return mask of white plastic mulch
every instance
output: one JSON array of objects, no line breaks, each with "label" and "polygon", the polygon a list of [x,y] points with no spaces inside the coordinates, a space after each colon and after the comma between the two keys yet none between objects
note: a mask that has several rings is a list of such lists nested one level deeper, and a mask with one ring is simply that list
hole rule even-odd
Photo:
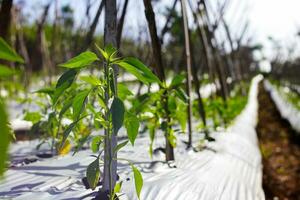
[{"label": "white plastic mulch", "polygon": [[[258,146],[255,129],[257,117],[257,86],[262,77],[258,76],[253,79],[249,95],[248,103],[243,111],[236,119],[235,123],[225,132],[212,133],[217,141],[209,143],[207,149],[199,152],[195,152],[191,150],[186,151],[183,141],[187,139],[187,135],[179,135],[177,141],[177,146],[175,150],[176,164],[176,168],[170,168],[162,162],[165,156],[161,153],[155,154],[152,160],[149,156],[148,149],[149,141],[148,136],[142,136],[137,139],[134,147],[127,145],[118,153],[118,157],[129,159],[141,170],[144,180],[144,184],[141,194],[141,200],[193,200],[197,199],[210,200],[220,199],[225,200],[235,199],[244,200],[265,200],[262,188],[262,172],[261,155]],[[37,162],[23,166],[9,169],[4,180],[0,182],[0,198],[27,199],[91,199],[92,190],[86,190],[80,181],[85,175],[86,166],[95,159],[90,151],[81,151],[74,156],[68,155],[61,157],[57,157]],[[125,194],[120,199],[126,199],[130,200],[137,199],[135,192],[132,172],[130,166],[124,161],[118,163],[118,171],[120,178],[123,182],[122,190]],[[159,132],[155,142],[155,147],[159,147],[164,145],[164,139]],[[203,135],[194,133],[194,141],[198,142]]]},{"label": "white plastic mulch", "polygon": [[282,117],[289,121],[289,122],[293,128],[295,130],[300,133],[300,111],[292,104],[280,94],[278,90],[268,81],[264,81],[264,85],[267,91],[269,91],[274,102]]}]

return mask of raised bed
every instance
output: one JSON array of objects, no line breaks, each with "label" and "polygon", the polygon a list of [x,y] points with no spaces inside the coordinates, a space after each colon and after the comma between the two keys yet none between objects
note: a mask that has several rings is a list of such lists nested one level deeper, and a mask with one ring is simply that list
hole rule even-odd
[{"label": "raised bed", "polygon": [[264,81],[264,85],[266,90],[270,92],[271,97],[280,113],[282,117],[286,119],[290,123],[294,130],[296,130],[299,134],[300,132],[300,111],[291,103],[289,101],[286,97],[285,99],[285,95],[282,93],[274,86],[268,81]]}]

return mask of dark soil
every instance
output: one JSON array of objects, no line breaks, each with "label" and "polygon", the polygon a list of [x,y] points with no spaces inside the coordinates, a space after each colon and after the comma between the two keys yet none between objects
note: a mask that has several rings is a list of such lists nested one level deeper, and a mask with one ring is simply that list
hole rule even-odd
[{"label": "dark soil", "polygon": [[16,131],[14,132],[16,140],[17,141],[26,141],[31,139],[29,136],[29,134],[27,130],[18,130],[20,131]]},{"label": "dark soil", "polygon": [[269,93],[267,93],[261,84],[259,88],[259,93],[258,97],[259,105],[259,116],[257,128],[258,138],[259,136],[260,147],[263,157],[263,186],[267,200],[275,199],[286,200],[300,200],[300,147],[299,142],[295,137],[297,134],[290,126],[286,120],[282,119],[275,105],[271,99]]},{"label": "dark soil", "polygon": [[41,137],[45,134],[41,132],[35,132],[34,134],[29,131],[31,130],[16,130],[18,131],[14,131],[15,139],[16,140],[11,140],[16,142],[19,141],[26,141],[40,138]]}]

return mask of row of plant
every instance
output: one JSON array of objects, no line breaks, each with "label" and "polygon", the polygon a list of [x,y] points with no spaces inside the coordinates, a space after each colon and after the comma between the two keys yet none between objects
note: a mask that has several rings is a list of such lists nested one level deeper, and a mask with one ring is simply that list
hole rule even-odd
[{"label": "row of plant", "polygon": [[[247,102],[248,98],[248,93],[242,94],[242,89],[240,85],[237,85],[232,91],[229,97],[225,103],[222,98],[213,94],[209,97],[203,99],[203,103],[205,108],[207,120],[210,121],[205,126],[201,120],[198,126],[199,131],[204,130],[208,130],[209,132],[214,131],[219,129],[217,128],[226,128],[232,124],[236,116],[239,115],[244,108]],[[193,105],[193,115],[200,119],[200,117],[197,111],[198,100],[194,100]],[[243,85],[245,90],[248,91],[249,85],[244,83]]]},{"label": "row of plant", "polygon": [[[95,189],[100,177],[107,177],[109,185],[109,198],[114,199],[121,186],[121,182],[117,183],[112,183],[116,174],[112,174],[113,163],[118,159],[126,159],[117,157],[117,152],[129,142],[133,145],[138,133],[141,120],[153,120],[157,122],[149,123],[148,127],[152,130],[152,141],[154,138],[155,128],[169,129],[170,135],[169,139],[175,147],[173,132],[171,128],[172,121],[159,123],[162,115],[167,115],[171,120],[171,114],[174,114],[173,109],[176,105],[177,96],[184,101],[186,97],[182,89],[179,87],[184,79],[183,76],[176,76],[170,85],[163,83],[143,64],[138,60],[134,58],[120,58],[116,57],[117,52],[112,46],[108,46],[103,50],[98,47],[98,55],[88,51],[80,54],[66,63],[59,65],[67,69],[59,79],[54,87],[39,89],[36,93],[47,95],[51,104],[41,103],[39,105],[45,107],[39,112],[27,112],[24,118],[33,122],[32,132],[39,132],[44,134],[44,141],[52,137],[51,145],[52,151],[61,154],[69,153],[71,141],[76,143],[75,152],[78,151],[91,136],[91,130],[104,129],[106,133],[92,137],[91,148],[94,153],[98,153],[97,157],[87,168],[87,178],[90,188]],[[114,65],[118,65],[135,76],[142,82],[147,85],[155,83],[160,85],[161,89],[159,91],[145,95],[132,102],[132,105],[126,109],[123,102],[133,94],[123,85],[117,83],[114,71]],[[92,75],[88,76],[81,76],[80,73],[84,68],[94,63],[99,64],[103,66],[103,72],[97,76]],[[142,185],[142,178],[140,173],[136,167],[128,160],[133,170],[137,194],[139,195]],[[112,147],[119,129],[124,125],[127,131],[128,139]],[[162,94],[173,96],[167,104],[170,105],[170,113],[166,114],[160,104],[159,98]],[[9,67],[3,67],[0,71],[4,74],[6,70],[12,72]],[[62,121],[66,118],[72,119],[71,123],[63,124]],[[103,166],[104,170],[103,176],[100,175],[100,167]],[[146,112],[152,112],[152,116],[142,115]],[[12,48],[7,48],[8,51],[13,52]]]},{"label": "row of plant", "polygon": [[[126,160],[126,158],[117,158],[117,152],[129,142],[133,145],[142,125],[149,133],[150,143],[149,152],[152,156],[153,148],[153,142],[158,129],[163,130],[166,140],[171,146],[171,152],[176,146],[176,135],[186,132],[187,112],[187,103],[188,97],[182,88],[185,76],[177,75],[168,83],[163,82],[147,67],[141,62],[134,58],[125,58],[117,57],[117,52],[111,45],[103,49],[97,47],[98,52],[94,53],[89,51],[83,52],[60,66],[66,70],[54,85],[36,91],[34,94],[45,100],[33,100],[42,108],[40,112],[27,112],[24,118],[34,123],[30,133],[41,136],[41,144],[50,141],[51,150],[53,154],[65,154],[69,152],[74,144],[74,154],[88,143],[92,151],[97,155],[92,163],[88,166],[86,176],[90,188],[95,189],[100,179],[108,183],[106,190],[110,199],[114,199],[121,188],[122,182],[116,182],[116,173],[112,173],[112,168],[116,168],[117,160]],[[213,129],[221,125],[227,126],[246,104],[246,97],[238,95],[240,88],[232,91],[231,97],[225,103],[222,98],[215,96],[203,100],[207,118],[213,120]],[[142,83],[150,86],[154,84],[159,85],[159,90],[138,95],[134,94],[122,83],[118,83],[115,70],[116,65],[135,76]],[[133,170],[137,194],[139,196],[143,183],[141,174],[131,161],[127,160]],[[117,135],[122,126],[125,127],[128,139],[117,144]],[[102,71],[95,72],[91,75],[80,74],[88,67],[101,66]],[[194,115],[197,116],[198,107],[194,105]],[[166,161],[175,159],[173,154],[171,158],[166,155]],[[212,127],[202,125],[203,130],[208,130]],[[97,134],[92,134],[94,130],[98,130]],[[10,69],[6,67],[2,72]],[[13,52],[12,48],[7,50]],[[177,128],[179,123],[181,129]]]},{"label": "row of plant", "polygon": [[[128,138],[133,146],[139,127],[139,119],[131,112],[125,109],[123,101],[129,91],[125,86],[121,87],[117,91],[117,81],[113,66],[117,65],[122,67],[134,75],[141,81],[146,84],[155,83],[162,84],[156,76],[144,65],[136,59],[132,58],[116,58],[116,51],[113,47],[109,46],[104,49],[98,48],[102,57],[98,56],[94,53],[87,51],[60,66],[68,68],[58,80],[54,88],[45,88],[37,91],[37,93],[45,93],[50,97],[51,101],[50,111],[46,106],[44,113],[48,117],[41,121],[41,116],[36,113],[27,114],[25,118],[36,122],[32,128],[39,131],[46,131],[47,135],[52,137],[52,148],[62,154],[70,148],[70,140],[69,136],[72,131],[81,133],[81,138],[77,138],[78,146],[82,146],[87,139],[90,133],[82,134],[82,121],[87,120],[92,128],[104,128],[105,134],[95,136],[92,140],[91,148],[93,152],[98,154],[93,162],[88,166],[86,175],[89,186],[93,189],[97,186],[100,176],[104,178],[104,183],[108,183],[107,188],[109,199],[115,199],[121,187],[122,182],[113,182],[116,178],[116,173],[112,173],[113,164],[118,159],[126,160],[117,157],[117,152],[128,143],[128,140],[117,144],[116,137],[119,130],[124,124],[127,130]],[[4,103],[1,98],[0,116],[1,114],[1,129],[5,131],[1,136],[1,158],[1,175],[5,167],[6,153],[9,141],[9,129],[7,116],[4,110]],[[0,58],[10,61],[24,62],[8,45],[5,41],[1,39],[0,44],[1,51]],[[99,77],[93,76],[79,76],[80,72],[83,68],[97,62],[103,66],[103,72]],[[137,194],[138,197],[143,183],[140,171],[128,160],[133,170]],[[1,77],[11,76],[16,73],[9,67],[1,65],[0,72]],[[64,127],[61,122],[64,115],[71,116],[73,122]],[[103,166],[104,170],[103,177],[101,174],[100,167]],[[77,83],[78,78],[82,81]],[[73,134],[74,138],[79,135]]]},{"label": "row of plant", "polygon": [[296,109],[300,110],[300,96],[298,92],[291,87],[291,85],[285,82],[284,83],[280,83],[279,81],[274,80],[270,80],[271,82],[276,88],[284,98],[285,99],[293,105]]},{"label": "row of plant", "polygon": [[[39,137],[41,141],[39,146],[45,143],[49,143],[52,155],[59,154],[67,154],[71,149],[71,144],[75,146],[76,151],[84,147],[84,142],[91,142],[91,133],[103,129],[102,119],[100,120],[91,115],[85,119],[78,121],[74,127],[66,142],[65,148],[59,151],[57,145],[59,142],[59,133],[66,129],[74,119],[73,116],[72,103],[78,88],[83,91],[89,90],[89,86],[85,80],[91,79],[96,80],[95,76],[87,76],[83,75],[78,77],[78,81],[73,83],[57,102],[54,109],[52,108],[53,88],[44,88],[33,93],[34,99],[29,97],[28,103],[32,103],[32,101],[40,106],[41,110],[36,112],[25,111],[24,119],[30,121],[34,124],[29,134],[33,138]],[[143,94],[136,94],[131,91],[122,83],[118,83],[118,96],[122,101],[126,102],[126,106],[129,112],[127,114],[138,118],[141,123],[142,128],[142,132],[149,132],[150,143],[149,152],[152,156],[153,149],[152,147],[155,135],[157,129],[165,130],[165,125],[160,123],[163,115],[163,108],[160,99],[165,90],[169,90],[168,94],[169,98],[168,106],[171,118],[170,124],[171,130],[172,143],[175,148],[176,144],[176,133],[181,134],[186,132],[186,126],[187,116],[186,103],[187,97],[182,89],[179,87],[184,80],[184,76],[178,75],[169,83],[167,88]],[[244,107],[247,101],[247,95],[241,95],[241,87],[237,86],[231,93],[230,97],[225,104],[221,97],[214,95],[203,99],[208,124],[205,126],[201,120],[196,130],[202,132],[205,130],[209,132],[216,130],[219,126],[225,128],[231,124],[233,120],[241,111]],[[91,104],[87,104],[86,114],[94,113],[102,105],[98,105],[93,97]],[[201,118],[198,113],[198,100],[193,100],[193,116],[198,120]],[[66,105],[72,107],[67,109]],[[132,123],[133,121],[127,122]]]}]

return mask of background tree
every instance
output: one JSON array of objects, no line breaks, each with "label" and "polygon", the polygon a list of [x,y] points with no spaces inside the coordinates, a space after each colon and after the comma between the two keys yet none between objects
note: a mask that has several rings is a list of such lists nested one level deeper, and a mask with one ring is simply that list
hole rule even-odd
[{"label": "background tree", "polygon": [[6,40],[9,40],[10,28],[11,16],[11,12],[13,4],[13,0],[3,0],[1,1],[0,18],[0,36]]}]

